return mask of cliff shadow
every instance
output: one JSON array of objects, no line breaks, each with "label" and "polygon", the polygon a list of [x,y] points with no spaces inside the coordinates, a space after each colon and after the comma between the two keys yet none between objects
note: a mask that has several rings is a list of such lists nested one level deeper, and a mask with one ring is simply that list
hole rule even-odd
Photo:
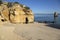
[{"label": "cliff shadow", "polygon": [[56,29],[60,29],[60,24],[51,23],[47,23],[47,25],[45,26],[51,27]]}]

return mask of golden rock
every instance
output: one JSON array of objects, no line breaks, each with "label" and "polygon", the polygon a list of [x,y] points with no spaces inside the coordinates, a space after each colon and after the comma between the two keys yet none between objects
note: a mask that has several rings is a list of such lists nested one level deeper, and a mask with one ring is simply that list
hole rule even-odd
[{"label": "golden rock", "polygon": [[25,5],[20,6],[22,5],[20,4],[14,3],[16,4],[12,3],[8,3],[10,4],[6,3],[4,4],[3,2],[0,6],[0,19],[2,22],[7,21],[11,22],[12,23],[29,23],[34,22],[34,16],[32,12],[32,10],[25,6],[26,7],[21,7]]}]

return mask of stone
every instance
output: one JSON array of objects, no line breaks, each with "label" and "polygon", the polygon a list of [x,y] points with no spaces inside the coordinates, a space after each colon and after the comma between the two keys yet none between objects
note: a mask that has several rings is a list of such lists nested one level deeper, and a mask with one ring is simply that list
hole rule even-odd
[{"label": "stone", "polygon": [[[27,23],[34,22],[34,16],[31,9],[26,9],[27,7],[26,6],[24,7],[21,6],[22,4],[21,5],[16,3],[14,5],[13,3],[9,5],[12,5],[10,7],[6,6],[8,5],[8,2],[4,2],[6,3],[2,3],[0,6],[0,10],[1,8],[0,13],[1,14],[0,21],[2,17],[3,18],[12,23]],[[23,4],[23,6],[24,6],[24,5]],[[26,7],[26,8],[25,9],[25,7]]]}]

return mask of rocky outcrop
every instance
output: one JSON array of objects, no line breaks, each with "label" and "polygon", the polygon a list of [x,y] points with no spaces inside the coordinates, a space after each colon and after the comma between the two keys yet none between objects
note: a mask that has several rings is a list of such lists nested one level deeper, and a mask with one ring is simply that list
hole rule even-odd
[{"label": "rocky outcrop", "polygon": [[24,5],[20,4],[17,2],[12,3],[11,1],[11,3],[7,2],[3,2],[0,6],[0,18],[1,22],[2,20],[11,22],[12,23],[27,23],[34,22],[34,16],[31,9],[28,7]]}]

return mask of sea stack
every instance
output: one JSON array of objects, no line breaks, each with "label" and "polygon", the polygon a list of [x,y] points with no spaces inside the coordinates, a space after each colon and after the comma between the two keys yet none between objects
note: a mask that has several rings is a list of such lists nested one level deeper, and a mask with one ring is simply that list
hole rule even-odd
[{"label": "sea stack", "polygon": [[54,12],[54,23],[58,22],[57,21],[58,13],[56,12]]},{"label": "sea stack", "polygon": [[30,23],[34,22],[34,16],[32,10],[28,7],[24,5],[17,3],[19,2],[13,2],[15,3],[11,2],[4,2],[0,4],[0,20],[1,22],[3,18],[4,21],[8,21],[12,23]]}]

